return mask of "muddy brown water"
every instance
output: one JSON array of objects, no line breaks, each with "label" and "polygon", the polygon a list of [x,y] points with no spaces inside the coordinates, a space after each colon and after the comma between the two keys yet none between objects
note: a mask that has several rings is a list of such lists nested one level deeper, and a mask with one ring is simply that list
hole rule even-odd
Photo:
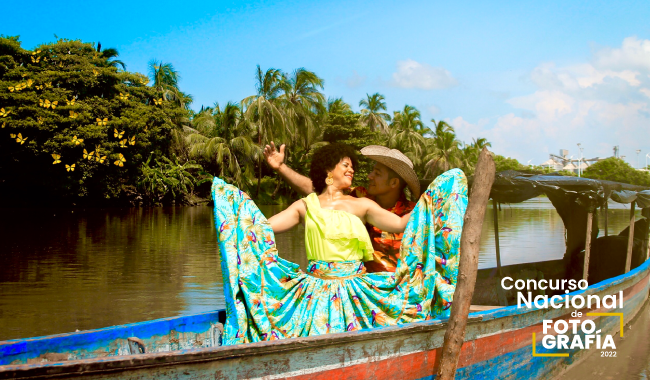
[{"label": "muddy brown water", "polygon": [[[211,207],[201,206],[146,209],[0,209],[0,341],[90,329],[224,308],[221,273]],[[546,197],[539,197],[520,204],[504,205],[499,213],[499,236],[503,265],[559,259],[564,254],[564,227],[561,219]],[[610,378],[625,379],[647,379],[650,372],[650,340],[647,307],[645,313],[632,327],[634,331],[646,331],[645,339],[638,342],[631,338],[621,344],[632,347],[629,354],[621,354],[615,361],[608,358],[594,358],[603,367],[582,363],[575,370],[585,367],[583,374],[610,373],[616,361],[619,373]],[[290,232],[276,236],[280,256],[304,266],[306,262],[304,246],[304,229],[300,226]],[[496,266],[492,208],[488,208],[483,229],[479,267],[487,268]],[[609,217],[609,233],[617,233],[629,224],[629,208],[610,202]],[[263,213],[269,217],[282,209],[277,206],[261,206]],[[579,376],[568,372],[565,376]],[[604,214],[600,213],[601,227]]]}]

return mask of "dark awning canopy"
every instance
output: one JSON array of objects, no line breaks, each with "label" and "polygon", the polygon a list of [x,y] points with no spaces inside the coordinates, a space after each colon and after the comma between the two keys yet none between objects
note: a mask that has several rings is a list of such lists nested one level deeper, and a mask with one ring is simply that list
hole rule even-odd
[{"label": "dark awning canopy", "polygon": [[599,230],[597,208],[605,205],[608,199],[621,203],[635,203],[646,212],[650,211],[650,188],[610,181],[564,176],[555,174],[539,175],[514,171],[504,171],[496,174],[495,181],[491,190],[491,198],[500,203],[518,203],[545,194],[549,199],[562,219],[567,233],[565,258],[570,261],[571,257],[585,248],[588,214],[592,215],[591,242],[597,238]]},{"label": "dark awning canopy", "polygon": [[592,210],[603,205],[608,198],[620,203],[628,203],[635,202],[642,208],[650,207],[650,188],[610,181],[564,176],[551,174],[547,175],[539,175],[509,170],[497,173],[491,192],[491,198],[502,203],[519,203],[543,194],[553,198],[562,198],[571,199],[576,203],[586,209]]}]

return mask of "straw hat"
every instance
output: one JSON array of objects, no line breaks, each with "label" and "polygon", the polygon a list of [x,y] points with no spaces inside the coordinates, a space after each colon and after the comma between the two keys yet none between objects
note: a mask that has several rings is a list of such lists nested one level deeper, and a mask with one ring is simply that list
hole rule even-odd
[{"label": "straw hat", "polygon": [[365,156],[388,167],[397,173],[406,183],[414,199],[420,195],[420,183],[414,170],[411,160],[398,150],[376,145],[370,145],[361,149],[361,153]]}]

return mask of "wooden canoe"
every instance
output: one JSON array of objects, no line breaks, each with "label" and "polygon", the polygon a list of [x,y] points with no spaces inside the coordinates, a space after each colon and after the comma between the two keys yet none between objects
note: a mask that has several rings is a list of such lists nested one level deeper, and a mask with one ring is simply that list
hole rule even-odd
[{"label": "wooden canoe", "polygon": [[[302,338],[270,341],[234,346],[217,346],[220,332],[218,322],[225,320],[225,312],[221,310],[196,315],[156,320],[82,332],[0,342],[0,379],[65,378],[106,379],[144,379],[153,378],[200,379],[434,379],[447,325],[447,320],[439,319],[404,325],[353,332]],[[546,379],[555,377],[586,356],[599,350],[593,347],[588,350],[546,350],[541,345],[543,320],[571,319],[571,309],[532,309],[509,306],[470,313],[456,379]],[[650,260],[627,273],[593,285],[572,295],[618,295],[622,290],[624,297],[623,309],[582,310],[584,318],[593,319],[602,335],[618,333],[621,325],[618,317],[585,317],[585,312],[623,312],[625,323],[629,323],[647,301],[650,287]],[[569,353],[568,357],[533,356],[533,348],[538,354]],[[538,340],[533,343],[533,332]]]}]

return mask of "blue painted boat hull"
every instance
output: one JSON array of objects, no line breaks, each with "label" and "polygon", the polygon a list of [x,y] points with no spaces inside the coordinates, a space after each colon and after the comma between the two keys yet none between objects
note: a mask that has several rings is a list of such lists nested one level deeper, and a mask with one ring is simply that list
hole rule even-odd
[{"label": "blue painted boat hull", "polygon": [[[340,379],[372,378],[377,379],[431,379],[436,372],[447,324],[447,320],[433,320],[398,326],[346,333],[221,347],[214,346],[215,327],[224,316],[219,311],[191,316],[165,319],[76,333],[0,342],[0,378],[46,378],[75,377],[93,379],[134,379],[157,378],[194,379]],[[545,350],[541,344],[542,320],[570,319],[571,309],[530,309],[512,306],[470,314],[456,379],[550,379],[596,350]],[[640,266],[628,273],[591,286],[586,290],[570,294],[616,295],[623,291],[625,306],[621,309],[591,311],[622,312],[627,324],[647,301],[650,287],[650,260]],[[619,319],[610,317],[592,317],[602,334],[616,334],[620,328]],[[148,352],[115,356],[129,351],[128,340],[131,336],[141,339]],[[537,353],[569,353],[568,357],[533,357],[533,344]],[[56,362],[44,361],[47,354],[69,355],[68,360]],[[536,343],[531,339],[534,332],[537,337]]]}]

